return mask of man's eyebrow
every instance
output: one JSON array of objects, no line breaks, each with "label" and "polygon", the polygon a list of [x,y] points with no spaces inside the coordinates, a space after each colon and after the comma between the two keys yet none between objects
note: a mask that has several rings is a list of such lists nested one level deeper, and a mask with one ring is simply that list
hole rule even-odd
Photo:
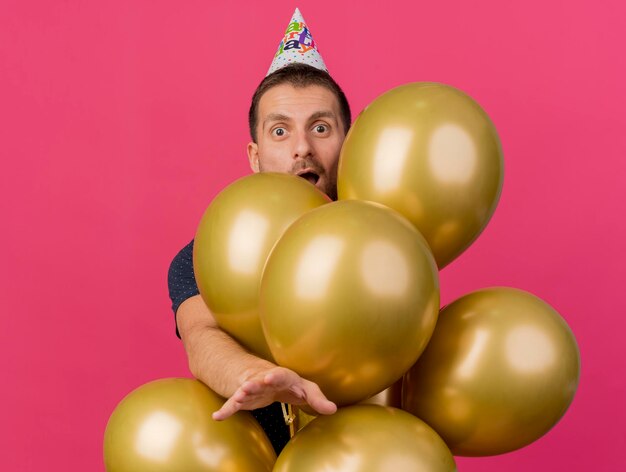
[{"label": "man's eyebrow", "polygon": [[286,115],[279,113],[270,113],[266,118],[263,123],[263,127],[264,129],[268,122],[284,121],[289,121],[290,117]]},{"label": "man's eyebrow", "polygon": [[323,110],[314,113],[309,117],[309,121],[314,121],[321,118],[330,118],[336,120],[337,120],[336,114],[334,112],[327,110]]}]

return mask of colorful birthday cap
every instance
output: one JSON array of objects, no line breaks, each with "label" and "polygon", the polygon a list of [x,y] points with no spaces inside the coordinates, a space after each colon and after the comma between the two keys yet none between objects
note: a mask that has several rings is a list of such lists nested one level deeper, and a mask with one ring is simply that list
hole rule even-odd
[{"label": "colorful birthday cap", "polygon": [[291,20],[280,43],[271,65],[267,74],[268,75],[281,68],[295,62],[307,64],[321,70],[327,71],[325,64],[317,49],[316,44],[298,8],[296,8]]}]

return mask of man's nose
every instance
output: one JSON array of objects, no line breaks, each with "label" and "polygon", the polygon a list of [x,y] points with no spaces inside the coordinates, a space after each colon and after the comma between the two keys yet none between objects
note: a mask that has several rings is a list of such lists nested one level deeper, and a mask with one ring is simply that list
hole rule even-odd
[{"label": "man's nose", "polygon": [[312,155],[313,149],[311,144],[310,139],[306,132],[299,132],[295,137],[294,145],[293,150],[293,158],[303,158]]}]

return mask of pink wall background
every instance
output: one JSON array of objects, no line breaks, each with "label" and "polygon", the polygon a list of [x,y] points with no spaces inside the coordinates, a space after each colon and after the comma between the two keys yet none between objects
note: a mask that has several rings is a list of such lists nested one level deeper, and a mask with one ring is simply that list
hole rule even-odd
[{"label": "pink wall background", "polygon": [[[1,469],[16,471],[103,471],[101,448],[106,421],[117,403],[132,389],[155,378],[189,375],[181,342],[175,337],[166,284],[166,271],[174,253],[192,237],[199,218],[212,197],[235,178],[249,172],[243,148],[247,142],[246,115],[251,93],[265,73],[296,3],[285,1],[262,6],[252,2],[78,1],[3,1],[0,7],[0,199],[2,210],[0,293],[2,301],[0,419]],[[563,315],[577,336],[583,360],[579,392],[564,419],[544,438],[520,451],[493,458],[457,459],[460,471],[608,471],[624,469],[626,372],[624,279],[626,135],[624,4],[616,0],[586,1],[361,2],[350,6],[321,0],[300,6],[332,74],[344,88],[356,114],[376,96],[402,83],[425,80],[443,82],[465,90],[487,110],[498,128],[505,152],[506,176],[500,204],[487,230],[465,254],[442,272],[442,302],[448,302],[470,291],[492,285],[508,285],[528,290],[549,302]]]}]

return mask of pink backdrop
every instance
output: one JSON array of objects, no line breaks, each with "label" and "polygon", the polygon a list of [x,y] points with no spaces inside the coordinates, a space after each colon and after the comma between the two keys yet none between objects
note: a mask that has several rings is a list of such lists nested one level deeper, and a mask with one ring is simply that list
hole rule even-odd
[{"label": "pink backdrop", "polygon": [[[175,337],[166,284],[166,270],[175,252],[191,238],[204,208],[219,190],[248,171],[244,150],[247,141],[246,116],[250,95],[266,71],[295,3],[274,1],[271,8],[254,3],[191,1],[3,1],[0,7],[0,184],[3,226],[0,236],[3,325],[0,342],[2,369],[0,437],[2,470],[102,471],[102,437],[107,420],[118,401],[132,389],[154,378],[189,375],[181,342]],[[577,336],[582,356],[582,375],[578,394],[564,419],[540,441],[519,451],[494,458],[457,459],[460,471],[521,471],[536,470],[605,471],[623,468],[626,377],[624,345],[624,271],[626,136],[625,104],[624,3],[616,0],[555,2],[529,1],[376,2],[347,7],[335,1],[320,0],[300,6],[331,72],[344,87],[356,114],[379,93],[410,81],[438,81],[461,88],[483,105],[499,130],[505,154],[506,176],[500,204],[488,228],[473,246],[442,273],[442,301],[446,303],[469,291],[493,285],[508,285],[528,290],[549,302],[563,315]]]}]

